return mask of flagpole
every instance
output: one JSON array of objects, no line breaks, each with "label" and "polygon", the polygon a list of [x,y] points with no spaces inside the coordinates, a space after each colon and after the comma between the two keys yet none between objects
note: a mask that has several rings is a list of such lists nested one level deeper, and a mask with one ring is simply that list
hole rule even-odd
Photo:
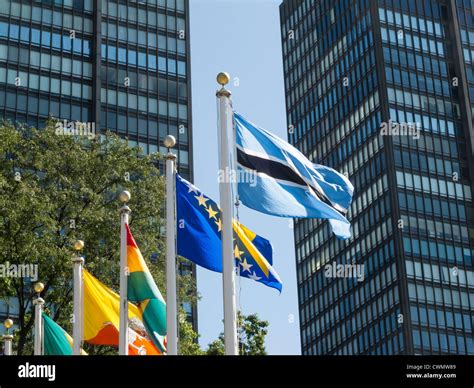
[{"label": "flagpole", "polygon": [[10,334],[9,330],[13,325],[13,321],[10,319],[6,319],[3,324],[6,329],[6,333],[3,337],[4,341],[4,355],[7,356],[11,356],[12,354],[12,346],[13,336],[14,335]]},{"label": "flagpole", "polygon": [[177,300],[176,277],[176,255],[175,236],[176,232],[175,215],[175,167],[176,155],[169,150],[176,145],[176,140],[173,136],[169,135],[164,138],[164,145],[168,148],[168,152],[165,157],[166,161],[166,254],[166,268],[167,290],[166,310],[167,330],[167,355],[177,355],[178,346],[177,323]]},{"label": "flagpole", "polygon": [[81,355],[82,332],[83,316],[83,291],[82,270],[84,262],[84,258],[80,255],[80,251],[84,248],[84,242],[81,240],[77,240],[74,244],[74,249],[76,252],[72,259],[73,265],[73,311],[74,315],[73,328],[73,355]]},{"label": "flagpole", "polygon": [[127,204],[130,201],[131,195],[128,191],[124,191],[119,194],[119,199],[123,204],[120,210],[121,216],[121,238],[120,261],[120,314],[119,337],[119,355],[128,355],[128,345],[129,341],[128,324],[128,299],[127,295],[128,281],[127,236],[126,229],[126,225],[129,221],[129,215],[131,211]]},{"label": "flagpole", "polygon": [[34,339],[34,355],[42,355],[42,306],[44,305],[44,301],[40,295],[44,288],[44,284],[40,282],[36,282],[34,286],[34,290],[37,294],[37,298],[33,302],[35,309],[35,316]]},{"label": "flagpole", "polygon": [[231,176],[231,162],[233,142],[231,139],[232,129],[232,110],[230,102],[231,92],[224,87],[230,81],[230,76],[226,73],[219,73],[217,77],[217,82],[223,87],[215,94],[219,100],[219,120],[220,142],[219,146],[220,156],[220,161],[219,166],[221,173],[224,178],[219,183],[222,226],[222,249],[223,271],[223,287],[225,355],[238,355],[236,312],[235,269],[235,265],[233,251],[233,231],[232,224],[233,212],[232,189],[230,180]]}]

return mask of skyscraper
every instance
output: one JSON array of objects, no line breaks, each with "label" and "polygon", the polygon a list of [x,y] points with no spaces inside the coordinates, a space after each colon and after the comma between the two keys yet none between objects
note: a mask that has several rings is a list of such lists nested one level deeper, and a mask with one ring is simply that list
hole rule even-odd
[{"label": "skyscraper", "polygon": [[474,216],[472,194],[474,178],[472,108],[474,104],[474,76],[472,65],[474,54],[474,8],[469,0],[452,0],[284,0],[280,8],[287,114],[290,141],[314,162],[330,166],[347,174],[355,187],[353,203],[348,213],[354,236],[344,242],[332,236],[327,222],[309,219],[295,221],[296,258],[302,350],[302,354],[474,354],[473,330],[474,326]]},{"label": "skyscraper", "polygon": [[[192,180],[192,151],[191,92],[189,42],[189,2],[185,0],[112,1],[72,0],[0,0],[0,117],[41,128],[49,116],[70,122],[92,123],[97,134],[110,130],[127,139],[133,145],[139,145],[145,153],[164,151],[162,140],[169,133],[177,138],[176,152],[180,174]],[[185,306],[190,318],[197,328],[196,307]],[[14,314],[14,308],[0,314]],[[193,266],[180,269],[194,272]]]}]

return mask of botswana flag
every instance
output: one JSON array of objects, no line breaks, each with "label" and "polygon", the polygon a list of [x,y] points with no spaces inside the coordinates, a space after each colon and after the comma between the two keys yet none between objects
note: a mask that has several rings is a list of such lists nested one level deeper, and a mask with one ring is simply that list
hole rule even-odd
[{"label": "botswana flag", "polygon": [[351,203],[354,189],[351,183],[346,177],[335,170],[325,166],[314,164],[305,157],[299,150],[275,135],[251,123],[238,113],[234,111],[234,120],[236,132],[236,149],[239,174],[238,191],[240,199],[244,205],[257,211],[276,216],[298,218],[315,218],[328,219],[335,235],[340,238],[346,239],[351,237],[350,224],[345,215]]}]

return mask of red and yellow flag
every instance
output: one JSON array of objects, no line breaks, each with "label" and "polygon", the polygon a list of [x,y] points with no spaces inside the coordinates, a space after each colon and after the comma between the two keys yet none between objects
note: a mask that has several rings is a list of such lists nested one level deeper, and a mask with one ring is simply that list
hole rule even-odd
[{"label": "red and yellow flag", "polygon": [[156,348],[162,352],[166,352],[166,303],[159,290],[138,247],[132,235],[128,225],[126,225],[127,239],[128,268],[130,272],[128,280],[128,300],[137,304],[145,328],[149,338],[151,339]]},{"label": "red and yellow flag", "polygon": [[[83,270],[84,290],[84,340],[89,343],[97,345],[105,345],[118,346],[119,342],[120,300],[120,296],[106,286],[86,270]],[[157,355],[162,354],[146,336],[146,332],[143,326],[141,312],[135,305],[129,303],[129,355]]]}]

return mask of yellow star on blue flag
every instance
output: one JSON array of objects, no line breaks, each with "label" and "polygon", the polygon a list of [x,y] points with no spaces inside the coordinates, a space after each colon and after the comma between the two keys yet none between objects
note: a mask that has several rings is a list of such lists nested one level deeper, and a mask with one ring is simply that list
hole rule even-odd
[{"label": "yellow star on blue flag", "polygon": [[[222,231],[221,213],[218,205],[193,185],[177,174],[176,180],[177,226],[177,254],[203,267],[216,272],[222,272],[221,229]],[[235,220],[233,220],[234,240],[234,251],[235,265],[240,276],[251,279],[282,291],[282,284],[279,276],[272,266],[273,249],[269,241],[259,236]]]}]

